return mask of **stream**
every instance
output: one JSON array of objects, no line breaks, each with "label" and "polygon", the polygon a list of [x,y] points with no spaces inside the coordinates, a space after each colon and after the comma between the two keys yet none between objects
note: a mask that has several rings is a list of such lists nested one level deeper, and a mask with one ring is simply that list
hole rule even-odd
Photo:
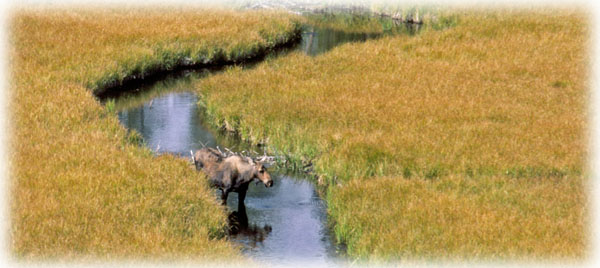
[{"label": "stream", "polygon": [[[251,183],[245,201],[246,207],[245,211],[237,211],[237,193],[231,194],[228,200],[230,227],[229,239],[241,245],[243,253],[260,262],[279,265],[306,263],[328,266],[340,262],[339,256],[344,253],[335,244],[327,224],[326,205],[319,196],[312,181],[307,179],[301,174],[286,174],[282,171],[269,169],[274,181],[273,187],[267,188],[260,184]],[[115,104],[119,120],[126,128],[135,130],[142,135],[147,146],[158,154],[168,153],[190,158],[190,151],[200,149],[204,145],[211,147],[229,148],[233,151],[252,150],[262,154],[261,147],[252,147],[207,126],[197,105],[198,97],[193,91],[195,81],[219,71],[203,69],[172,74],[161,80],[142,85],[119,96]],[[362,41],[380,36],[357,33],[348,33],[341,31],[313,27],[304,32],[300,43],[295,48],[311,56],[319,55],[343,43]]]}]

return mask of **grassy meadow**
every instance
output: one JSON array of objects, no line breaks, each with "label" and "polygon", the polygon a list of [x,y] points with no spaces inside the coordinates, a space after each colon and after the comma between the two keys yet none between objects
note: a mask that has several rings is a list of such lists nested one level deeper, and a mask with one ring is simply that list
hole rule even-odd
[{"label": "grassy meadow", "polygon": [[271,48],[297,37],[300,26],[296,17],[282,12],[237,12],[222,10],[144,9],[65,9],[22,8],[13,10],[9,22],[10,83],[9,92],[11,99],[9,106],[11,127],[10,138],[10,250],[16,258],[29,260],[107,258],[146,259],[241,260],[239,250],[223,238],[226,221],[226,213],[201,177],[186,160],[167,155],[156,156],[148,149],[137,145],[139,137],[128,133],[119,123],[116,115],[97,100],[92,93],[100,93],[108,86],[117,85],[131,78],[145,76],[159,71],[172,69],[181,64],[218,64],[236,62],[260,55]]},{"label": "grassy meadow", "polygon": [[250,70],[234,67],[199,82],[197,89],[206,114],[216,125],[237,129],[242,138],[264,144],[301,165],[312,163],[325,189],[329,215],[337,240],[346,244],[349,257],[365,260],[502,260],[506,259],[547,260],[580,260],[588,254],[586,190],[588,61],[587,45],[588,27],[585,13],[575,10],[454,10],[459,23],[443,31],[427,31],[415,36],[389,36],[361,43],[345,44],[315,58],[298,52],[269,60]]}]

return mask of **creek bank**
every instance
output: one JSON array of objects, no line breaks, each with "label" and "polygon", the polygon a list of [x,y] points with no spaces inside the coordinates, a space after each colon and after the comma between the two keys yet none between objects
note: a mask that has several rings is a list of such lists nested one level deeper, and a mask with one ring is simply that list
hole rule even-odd
[{"label": "creek bank", "polygon": [[[103,100],[117,97],[124,92],[135,90],[143,84],[164,80],[167,76],[184,71],[189,71],[205,69],[210,70],[219,70],[227,66],[239,64],[250,64],[259,62],[268,55],[276,51],[282,50],[296,46],[301,39],[302,29],[302,24],[295,22],[291,30],[279,36],[273,41],[258,42],[249,46],[252,47],[248,50],[236,51],[232,50],[228,51],[218,48],[212,48],[212,51],[193,57],[191,56],[189,51],[164,51],[156,50],[154,54],[158,55],[159,59],[146,68],[138,67],[143,63],[129,64],[121,64],[120,68],[125,68],[121,72],[125,74],[120,77],[119,74],[113,73],[106,74],[105,76],[97,81],[88,83],[87,87],[91,90],[98,99]],[[265,41],[270,38],[264,37]]]}]

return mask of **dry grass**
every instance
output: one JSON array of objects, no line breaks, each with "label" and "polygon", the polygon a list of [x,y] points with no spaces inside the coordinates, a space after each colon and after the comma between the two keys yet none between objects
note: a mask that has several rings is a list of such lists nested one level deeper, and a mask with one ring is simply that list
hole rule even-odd
[{"label": "dry grass", "polygon": [[[314,58],[297,53],[268,61],[250,71],[234,68],[205,80],[198,86],[207,114],[219,125],[227,124],[236,127],[244,138],[257,142],[265,141],[273,148],[288,154],[296,161],[313,161],[317,173],[323,175],[331,186],[328,192],[330,219],[335,223],[336,237],[348,245],[350,255],[358,257],[375,256],[381,258],[412,257],[476,258],[529,257],[580,258],[585,254],[584,223],[585,207],[584,186],[586,151],[587,44],[588,28],[585,15],[578,11],[560,10],[514,10],[482,11],[456,11],[460,21],[456,27],[443,31],[428,31],[415,37],[397,36],[356,44],[347,44]],[[461,183],[478,190],[470,192],[443,185]]]},{"label": "dry grass", "polygon": [[239,252],[228,242],[221,238],[226,216],[203,180],[187,161],[168,156],[155,157],[148,149],[136,146],[123,127],[119,125],[116,115],[109,113],[94,97],[90,89],[96,90],[134,74],[145,74],[152,70],[172,68],[182,57],[214,63],[225,60],[236,61],[284,41],[298,29],[292,17],[283,13],[239,12],[211,10],[76,10],[22,9],[13,11],[10,21],[11,115],[11,215],[10,248],[15,257],[28,259],[67,258],[181,258],[199,260],[239,260]]},{"label": "dry grass", "polygon": [[336,237],[348,244],[348,254],[363,259],[378,260],[382,258],[400,260],[489,260],[500,261],[508,259],[517,260],[560,261],[583,258],[586,245],[584,236],[586,199],[582,179],[577,177],[560,179],[547,178],[533,179],[519,179],[499,177],[468,178],[451,176],[432,181],[418,179],[406,180],[395,178],[379,178],[366,181],[356,180],[342,187],[335,187],[329,195],[331,216],[336,222]]}]

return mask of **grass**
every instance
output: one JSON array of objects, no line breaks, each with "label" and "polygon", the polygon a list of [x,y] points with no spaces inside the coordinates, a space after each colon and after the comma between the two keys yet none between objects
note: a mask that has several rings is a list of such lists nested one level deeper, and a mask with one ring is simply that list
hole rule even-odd
[{"label": "grass", "polygon": [[508,260],[519,261],[530,260],[541,261],[570,259],[582,256],[585,225],[584,209],[586,205],[585,191],[578,178],[568,179],[516,179],[496,176],[476,178],[449,176],[442,179],[431,181],[420,179],[407,180],[390,177],[373,179],[365,183],[360,180],[354,180],[330,193],[328,202],[331,215],[336,221],[336,237],[348,244],[350,255],[365,260],[377,260],[381,259],[443,261],[487,260],[498,261]]},{"label": "grass", "polygon": [[588,58],[586,49],[588,32],[586,15],[578,10],[455,10],[453,16],[459,24],[443,31],[427,31],[415,36],[390,36],[361,43],[343,45],[316,57],[295,53],[269,60],[249,71],[234,67],[200,82],[197,87],[206,115],[218,126],[226,125],[237,129],[242,138],[258,143],[267,143],[270,149],[284,154],[299,163],[313,162],[315,171],[327,188],[328,214],[338,241],[346,244],[352,258],[384,260],[429,259],[532,259],[579,260],[585,256],[588,247],[586,231],[586,138]]},{"label": "grass", "polygon": [[[354,13],[342,12],[333,10],[320,13],[309,13],[304,15],[305,23],[322,28],[326,28],[348,32],[375,34],[395,35],[400,34],[408,34],[413,35],[416,31],[416,25],[412,25],[412,29],[409,25],[393,20],[388,14],[400,13],[405,18],[414,12],[414,10],[404,11],[400,10],[392,12],[389,9],[384,12],[387,16],[384,17],[376,13],[363,11]],[[422,25],[419,25],[419,31],[435,30],[439,30],[455,26],[458,22],[458,18],[455,14],[435,8],[420,8]]]},{"label": "grass", "polygon": [[141,137],[128,133],[119,123],[115,111],[115,101],[103,106],[93,95],[133,77],[150,75],[154,72],[175,68],[184,62],[195,62],[209,65],[240,61],[261,53],[294,37],[300,26],[292,15],[274,12],[237,12],[222,10],[142,9],[52,9],[21,8],[10,12],[10,119],[12,127],[10,149],[10,205],[11,217],[9,246],[13,255],[21,260],[74,259],[182,259],[209,261],[225,260],[238,261],[242,259],[237,248],[223,238],[226,215],[205,182],[186,160],[166,155],[155,157],[149,149],[138,146]]}]

